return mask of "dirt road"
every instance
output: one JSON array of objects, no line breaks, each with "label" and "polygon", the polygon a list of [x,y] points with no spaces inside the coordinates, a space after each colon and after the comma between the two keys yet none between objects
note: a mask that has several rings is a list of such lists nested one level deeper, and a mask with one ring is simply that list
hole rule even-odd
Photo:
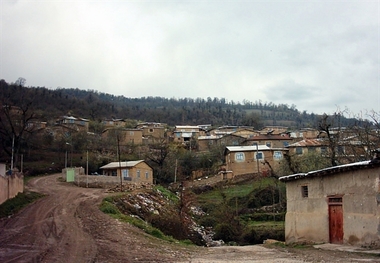
[{"label": "dirt road", "polygon": [[[360,262],[345,252],[329,252],[312,249],[308,252],[291,251],[286,249],[267,248],[262,246],[205,248],[201,247],[185,247],[163,241],[150,236],[132,226],[118,221],[102,213],[98,208],[103,197],[107,195],[102,189],[79,188],[68,183],[58,182],[60,174],[32,179],[27,186],[30,190],[45,193],[45,197],[32,204],[13,217],[0,220],[0,262],[67,262],[71,263],[96,262],[191,262],[195,263],[232,262],[322,262]],[[376,257],[364,255],[355,255],[356,259],[363,259],[376,262]]]}]

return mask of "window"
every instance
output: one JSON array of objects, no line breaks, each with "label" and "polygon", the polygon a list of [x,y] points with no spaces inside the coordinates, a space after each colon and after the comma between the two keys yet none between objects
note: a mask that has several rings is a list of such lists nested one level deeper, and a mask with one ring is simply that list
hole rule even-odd
[{"label": "window", "polygon": [[149,172],[145,172],[145,178],[148,179],[149,179]]},{"label": "window", "polygon": [[255,152],[255,160],[263,160],[264,158],[264,156],[263,152]]},{"label": "window", "polygon": [[307,185],[303,185],[302,187],[301,185],[301,190],[302,196],[303,198],[307,198],[308,196],[308,186]]},{"label": "window", "polygon": [[117,176],[117,170],[112,170],[111,176],[112,175],[113,176]]},{"label": "window", "polygon": [[124,178],[129,177],[129,174],[127,169],[123,169],[122,171],[122,175]]},{"label": "window", "polygon": [[273,159],[277,160],[281,160],[283,157],[283,155],[281,151],[274,151],[273,155]]},{"label": "window", "polygon": [[290,146],[289,145],[289,142],[283,142],[283,146],[286,147]]},{"label": "window", "polygon": [[154,132],[154,129],[149,129],[149,132],[152,133]]},{"label": "window", "polygon": [[296,154],[300,155],[304,152],[303,151],[302,147],[296,147]]},{"label": "window", "polygon": [[140,178],[140,170],[137,170],[137,178]]},{"label": "window", "polygon": [[267,147],[271,147],[271,142],[267,142],[265,143]]},{"label": "window", "polygon": [[239,153],[235,153],[235,161],[239,162],[243,162],[245,159],[245,154],[241,152],[237,152]]}]

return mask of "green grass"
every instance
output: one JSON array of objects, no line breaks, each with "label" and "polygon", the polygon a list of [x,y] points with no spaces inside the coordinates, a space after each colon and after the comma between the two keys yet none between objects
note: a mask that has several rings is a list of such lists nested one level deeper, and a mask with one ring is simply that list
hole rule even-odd
[{"label": "green grass", "polygon": [[43,194],[35,192],[23,192],[25,193],[20,193],[15,197],[6,201],[2,204],[0,206],[0,218],[5,217],[12,215],[16,213],[24,207],[31,203],[44,196]]},{"label": "green grass", "polygon": [[247,225],[247,226],[252,227],[253,227],[256,229],[267,229],[280,230],[284,230],[285,228],[285,226],[284,221],[249,221]]},{"label": "green grass", "polygon": [[179,199],[174,193],[164,187],[160,185],[155,185],[154,188],[154,190],[161,192],[162,195],[167,199],[175,203],[178,203]]},{"label": "green grass", "polygon": [[200,203],[205,203],[205,202],[209,203],[209,202],[217,204],[222,202],[222,197],[221,193],[225,194],[227,199],[231,199],[237,197],[244,197],[250,194],[252,191],[269,186],[274,184],[273,178],[263,178],[259,180],[254,180],[243,184],[233,185],[211,191],[198,195],[198,199]]}]

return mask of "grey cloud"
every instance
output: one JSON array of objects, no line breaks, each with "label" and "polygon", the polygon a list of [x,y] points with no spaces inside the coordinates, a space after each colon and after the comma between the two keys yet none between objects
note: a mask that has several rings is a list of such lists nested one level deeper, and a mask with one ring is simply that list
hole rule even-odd
[{"label": "grey cloud", "polygon": [[379,65],[378,2],[309,1],[295,2],[270,1],[266,2],[180,1],[97,2],[91,1],[69,2],[31,2],[19,1],[3,4],[0,61],[0,76],[8,82],[14,81],[19,77],[25,77],[28,85],[52,87],[75,87],[134,97],[147,96],[182,97],[222,97],[233,101],[258,100],[294,104],[305,110],[322,112],[334,110],[337,104],[346,105],[356,111],[366,108],[379,108],[380,95],[378,73]]}]

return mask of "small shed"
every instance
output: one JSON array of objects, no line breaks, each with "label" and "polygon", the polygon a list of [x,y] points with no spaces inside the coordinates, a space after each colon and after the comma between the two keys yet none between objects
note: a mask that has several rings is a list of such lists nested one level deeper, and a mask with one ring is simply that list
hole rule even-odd
[{"label": "small shed", "polygon": [[346,244],[376,248],[380,248],[380,164],[378,160],[353,163],[332,167],[321,170],[280,177],[279,180],[286,183],[287,201],[287,211],[285,219],[285,237],[286,243],[331,243]]},{"label": "small shed", "polygon": [[103,175],[108,176],[116,176],[120,177],[122,175],[124,182],[139,183],[144,183],[153,184],[153,169],[143,160],[139,160],[135,161],[113,162],[99,168],[103,171]]}]

